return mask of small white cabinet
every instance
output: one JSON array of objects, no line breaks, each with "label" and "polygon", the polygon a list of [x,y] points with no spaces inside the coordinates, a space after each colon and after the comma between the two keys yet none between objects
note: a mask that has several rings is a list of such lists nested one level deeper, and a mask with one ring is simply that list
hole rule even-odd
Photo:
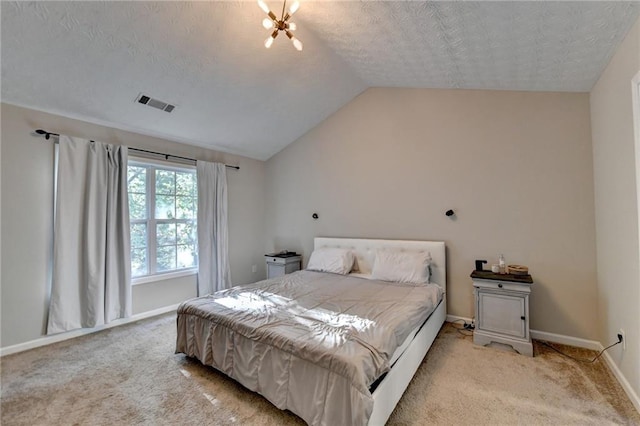
[{"label": "small white cabinet", "polygon": [[301,269],[302,257],[299,255],[283,257],[284,256],[270,255],[265,255],[265,259],[267,268],[267,278],[273,278],[278,277],[297,271]]},{"label": "small white cabinet", "polygon": [[492,342],[496,342],[510,345],[521,354],[533,357],[533,347],[529,327],[529,297],[533,281],[531,276],[499,275],[483,271],[474,271],[471,275],[473,282],[475,298],[475,310],[476,326],[474,332],[474,344],[486,345]]}]

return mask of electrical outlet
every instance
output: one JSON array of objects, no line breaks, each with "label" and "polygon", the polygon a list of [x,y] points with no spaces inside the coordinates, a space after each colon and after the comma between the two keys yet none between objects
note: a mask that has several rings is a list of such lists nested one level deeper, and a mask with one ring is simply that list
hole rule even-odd
[{"label": "electrical outlet", "polygon": [[252,273],[256,273],[257,271],[257,265],[253,264],[251,268],[252,272]]},{"label": "electrical outlet", "polygon": [[626,336],[625,331],[621,328],[618,333],[618,334],[622,336],[622,347],[623,351],[626,350]]}]

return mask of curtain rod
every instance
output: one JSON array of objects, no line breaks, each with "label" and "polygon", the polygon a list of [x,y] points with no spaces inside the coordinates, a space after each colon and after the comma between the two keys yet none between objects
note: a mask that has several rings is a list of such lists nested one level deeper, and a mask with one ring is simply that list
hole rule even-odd
[{"label": "curtain rod", "polygon": [[[164,156],[167,161],[170,157],[184,160],[189,161],[197,162],[197,160],[192,158],[185,157],[169,154],[162,153],[153,151],[129,147],[128,150],[133,151],[142,152],[155,155]],[[60,136],[59,134],[46,131],[41,129],[38,129],[34,132],[39,135],[44,135],[46,140],[49,140],[51,136]],[[238,170],[241,168],[238,166],[229,165],[225,164],[225,167],[234,169]]]}]

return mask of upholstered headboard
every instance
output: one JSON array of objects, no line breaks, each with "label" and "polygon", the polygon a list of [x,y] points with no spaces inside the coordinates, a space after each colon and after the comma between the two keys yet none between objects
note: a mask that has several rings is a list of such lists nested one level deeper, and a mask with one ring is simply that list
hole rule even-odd
[{"label": "upholstered headboard", "polygon": [[345,248],[352,250],[355,253],[359,269],[361,273],[370,273],[377,249],[388,249],[404,251],[428,251],[431,255],[431,283],[437,283],[446,289],[446,262],[445,243],[436,241],[394,240],[370,239],[340,238],[316,237],[314,240],[314,249],[326,247]]}]

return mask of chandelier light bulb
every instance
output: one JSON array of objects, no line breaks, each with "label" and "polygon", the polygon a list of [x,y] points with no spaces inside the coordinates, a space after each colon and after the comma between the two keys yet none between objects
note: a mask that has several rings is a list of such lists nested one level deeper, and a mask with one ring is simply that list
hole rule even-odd
[{"label": "chandelier light bulb", "polygon": [[261,9],[266,13],[269,14],[270,11],[269,8],[263,0],[258,0],[258,4]]},{"label": "chandelier light bulb", "polygon": [[292,15],[298,10],[300,5],[299,1],[294,1],[294,3],[290,6],[289,10],[289,14]]},{"label": "chandelier light bulb", "polygon": [[264,20],[262,22],[263,27],[266,29],[271,29],[275,27],[274,21],[269,18],[264,18]]},{"label": "chandelier light bulb", "polygon": [[265,41],[264,45],[265,45],[266,48],[270,48],[274,41],[274,38],[271,36],[269,36]]},{"label": "chandelier light bulb", "polygon": [[303,47],[303,45],[301,41],[294,37],[293,36],[292,41],[294,46],[298,51],[302,51]]},{"label": "chandelier light bulb", "polygon": [[265,40],[265,44],[264,42],[266,48],[270,48],[273,43],[279,32],[280,31],[276,30]]},{"label": "chandelier light bulb", "polygon": [[288,29],[292,31],[295,31],[297,29],[297,25],[295,23],[291,22],[289,23],[288,24]]}]

